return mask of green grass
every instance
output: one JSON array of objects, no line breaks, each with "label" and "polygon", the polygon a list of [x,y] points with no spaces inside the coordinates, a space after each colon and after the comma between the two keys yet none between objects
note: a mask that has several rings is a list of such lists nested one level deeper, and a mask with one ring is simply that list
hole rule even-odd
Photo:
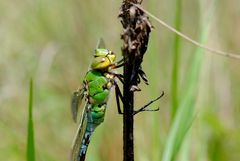
[{"label": "green grass", "polygon": [[[185,82],[187,85],[187,89],[181,94],[184,94],[180,103],[179,102],[179,107],[177,107],[177,112],[172,125],[166,145],[166,147],[163,156],[163,161],[172,161],[176,160],[177,155],[179,151],[187,133],[190,129],[193,122],[195,108],[197,95],[198,94],[199,78],[201,71],[202,67],[202,63],[204,55],[204,50],[199,48],[197,48],[192,57],[191,62],[190,69],[188,73],[185,77],[186,77]],[[212,14],[214,6],[211,6],[210,11],[206,13],[202,12],[201,13],[203,14],[200,19],[201,31],[199,35],[199,42],[204,43],[202,44],[206,43],[208,37]],[[203,8],[206,4],[207,3],[201,2],[200,1],[201,10],[205,10]],[[175,46],[176,49],[179,46]]]},{"label": "green grass", "polygon": [[35,161],[35,153],[34,136],[34,130],[33,117],[32,113],[33,105],[33,81],[31,78],[29,85],[29,104],[28,113],[29,111],[28,116],[28,128],[27,145],[27,161]]},{"label": "green grass", "polygon": [[[178,79],[179,71],[179,67],[180,57],[179,55],[181,51],[180,37],[177,35],[176,34],[174,38],[173,49],[173,55],[172,72],[172,76],[171,91],[171,95],[172,99],[171,100],[172,105],[171,110],[171,119],[173,120],[175,116],[177,110],[178,104],[178,93],[179,77]],[[181,17],[182,0],[176,0],[176,4],[175,25],[175,29],[179,31],[180,31],[181,25]]]},{"label": "green grass", "polygon": [[[28,90],[29,77],[34,76],[34,123],[35,159],[47,161],[65,161],[69,159],[70,147],[77,125],[73,123],[70,112],[70,93],[79,86],[87,70],[98,38],[103,37],[108,48],[117,53],[117,60],[121,58],[121,44],[120,35],[122,28],[117,17],[121,1],[102,0],[100,4],[93,0],[71,1],[61,0],[37,0],[33,2],[28,0],[21,1],[0,1],[0,17],[1,21],[0,30],[0,51],[1,55],[0,64],[0,160],[9,161],[19,161],[26,160],[28,141],[26,137],[31,130],[26,126],[29,116],[28,102],[30,94]],[[161,100],[154,104],[151,108],[160,107],[160,111],[152,113],[142,113],[135,118],[135,161],[148,161],[171,160],[180,161],[184,160],[211,161],[238,161],[240,157],[240,128],[239,124],[240,106],[240,95],[239,86],[240,82],[239,61],[217,56],[207,53],[180,39],[151,19],[154,29],[151,34],[147,52],[144,56],[143,67],[149,79],[150,86],[141,85],[142,91],[136,94],[136,107],[140,107],[151,99],[156,97],[164,89],[165,95]],[[201,7],[205,1],[181,1],[181,15],[175,10],[179,7],[178,1],[156,0],[144,0],[143,4],[144,8],[171,25],[181,24],[181,31],[193,38],[205,43],[208,38],[208,46],[227,51],[238,52],[240,39],[238,34],[240,2],[235,0],[223,1],[217,1],[211,23],[212,27],[208,34],[209,20],[202,17],[209,12],[210,1],[206,1],[207,7]],[[88,161],[106,161],[111,160],[122,161],[122,117],[117,114],[116,105],[113,94],[110,98],[105,121],[94,134],[89,149]],[[177,100],[175,106],[172,100]],[[175,19],[181,19],[180,23]],[[177,58],[175,52],[179,52]],[[180,42],[174,44],[176,40]]]}]

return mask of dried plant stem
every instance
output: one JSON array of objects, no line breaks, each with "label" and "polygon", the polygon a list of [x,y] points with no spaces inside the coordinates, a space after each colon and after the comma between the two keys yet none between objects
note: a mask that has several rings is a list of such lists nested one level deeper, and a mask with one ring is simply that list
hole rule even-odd
[{"label": "dried plant stem", "polygon": [[223,56],[236,59],[240,59],[240,54],[232,53],[219,50],[212,48],[211,48],[200,43],[194,40],[188,36],[182,33],[169,25],[154,15],[148,11],[144,9],[140,6],[136,4],[132,4],[134,3],[131,4],[135,6],[147,14],[154,19],[159,23],[171,31],[175,33],[184,39],[193,44],[201,48],[211,52],[212,53],[213,53]]},{"label": "dried plant stem", "polygon": [[119,17],[121,21],[123,28],[123,32],[121,38],[123,41],[122,52],[124,59],[124,70],[123,105],[123,111],[124,109],[123,116],[123,149],[124,153],[123,160],[126,161],[134,161],[134,133],[133,129],[134,125],[134,91],[140,91],[139,85],[141,78],[148,85],[148,81],[144,72],[141,67],[141,64],[143,60],[144,53],[146,52],[148,43],[149,35],[151,31],[151,24],[148,19],[145,13],[132,4],[141,4],[142,0],[123,0],[120,10]]},{"label": "dried plant stem", "polygon": [[131,76],[131,70],[127,70],[132,68],[130,61],[125,61],[128,63],[125,63],[124,68],[124,88],[123,92],[124,98],[126,98],[123,105],[124,112],[123,115],[123,139],[124,141],[123,146],[124,152],[124,156],[123,160],[126,161],[134,161],[134,129],[133,131],[134,123],[134,114],[133,116],[134,109],[133,104],[134,106],[134,95],[133,91],[128,90],[131,88],[130,80]]}]

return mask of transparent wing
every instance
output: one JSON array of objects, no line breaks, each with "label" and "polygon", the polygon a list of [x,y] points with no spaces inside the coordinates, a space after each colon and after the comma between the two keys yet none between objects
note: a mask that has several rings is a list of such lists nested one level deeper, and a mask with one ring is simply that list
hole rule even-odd
[{"label": "transparent wing", "polygon": [[79,89],[72,94],[71,103],[71,109],[72,115],[74,122],[77,122],[77,119],[78,109],[82,102],[84,95],[85,88],[83,87]]},{"label": "transparent wing", "polygon": [[103,39],[104,38],[99,38],[96,48],[96,49],[101,48],[105,48],[105,43]]},{"label": "transparent wing", "polygon": [[71,157],[71,161],[77,161],[78,156],[80,151],[80,147],[82,142],[83,136],[86,130],[87,126],[87,109],[89,105],[89,104],[86,103],[84,108],[82,112],[81,119],[80,123],[74,138],[72,146]]}]

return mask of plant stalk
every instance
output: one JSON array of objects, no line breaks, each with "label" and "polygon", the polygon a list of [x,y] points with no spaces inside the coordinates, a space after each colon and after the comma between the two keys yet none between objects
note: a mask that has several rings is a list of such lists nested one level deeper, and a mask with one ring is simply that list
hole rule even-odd
[{"label": "plant stalk", "polygon": [[[180,43],[180,36],[176,35],[175,35],[173,47],[174,47],[173,65],[172,72],[172,78],[171,89],[172,101],[171,118],[172,122],[174,118],[176,113],[179,102],[178,104],[178,79],[179,81],[178,76],[179,63]],[[180,31],[181,23],[181,4],[182,0],[176,0],[176,6],[175,23],[175,28],[179,31]]]},{"label": "plant stalk", "polygon": [[123,41],[122,51],[124,62],[124,71],[123,76],[124,74],[123,97],[123,153],[124,151],[123,161],[134,161],[134,133],[133,129],[134,127],[134,114],[136,114],[134,110],[134,91],[140,91],[139,85],[141,78],[148,85],[148,81],[144,72],[142,69],[141,64],[143,60],[144,53],[146,52],[148,43],[149,35],[151,31],[152,27],[150,22],[144,12],[135,6],[141,4],[142,0],[123,0],[120,10],[119,17],[123,27],[123,32],[121,38]]},{"label": "plant stalk", "polygon": [[[124,88],[123,93],[125,100],[123,106],[124,113],[123,114],[123,139],[124,141],[123,146],[124,152],[124,156],[123,160],[126,161],[134,161],[134,129],[133,131],[134,125],[134,117],[133,112],[134,106],[133,108],[134,102],[134,93],[128,89],[132,88],[131,87],[130,79],[132,74],[131,70],[127,70],[130,69],[132,69],[131,61],[126,61],[124,65],[124,83],[125,81],[123,88]],[[124,60],[126,60],[126,55],[130,53],[125,53]]]}]

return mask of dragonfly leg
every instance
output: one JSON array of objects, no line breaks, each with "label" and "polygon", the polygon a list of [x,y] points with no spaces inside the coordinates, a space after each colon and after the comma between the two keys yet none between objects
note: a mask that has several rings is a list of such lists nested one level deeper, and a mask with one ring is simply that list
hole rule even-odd
[{"label": "dragonfly leg", "polygon": [[114,69],[122,67],[124,64],[124,59],[123,58],[121,59],[114,64],[113,64],[112,68]]},{"label": "dragonfly leg", "polygon": [[164,95],[164,91],[162,91],[161,95],[155,99],[150,101],[150,102],[145,105],[136,111],[134,111],[133,115],[134,113],[134,115],[140,112],[147,111],[158,111],[159,109],[160,108],[152,109],[147,109],[147,107],[151,105],[153,103],[158,100]]},{"label": "dragonfly leg", "polygon": [[[118,78],[121,82],[123,85],[124,83],[124,76],[121,74],[111,72],[107,72],[112,75],[113,75],[113,76]],[[114,84],[118,84],[115,82],[114,80]]]},{"label": "dragonfly leg", "polygon": [[143,72],[141,65],[138,71],[138,73],[143,80],[146,85],[150,84],[148,82],[148,81],[147,77],[144,71]]},{"label": "dragonfly leg", "polygon": [[114,74],[114,76],[115,76],[120,80],[123,85],[124,83],[124,76],[121,74]]},{"label": "dragonfly leg", "polygon": [[123,104],[124,100],[124,99],[119,87],[115,81],[115,93],[117,105],[117,109],[119,114],[123,114],[122,110],[121,109],[120,102],[120,98]]},{"label": "dragonfly leg", "polygon": [[120,59],[120,60],[115,63],[117,64],[123,64],[124,62],[124,58]]}]

